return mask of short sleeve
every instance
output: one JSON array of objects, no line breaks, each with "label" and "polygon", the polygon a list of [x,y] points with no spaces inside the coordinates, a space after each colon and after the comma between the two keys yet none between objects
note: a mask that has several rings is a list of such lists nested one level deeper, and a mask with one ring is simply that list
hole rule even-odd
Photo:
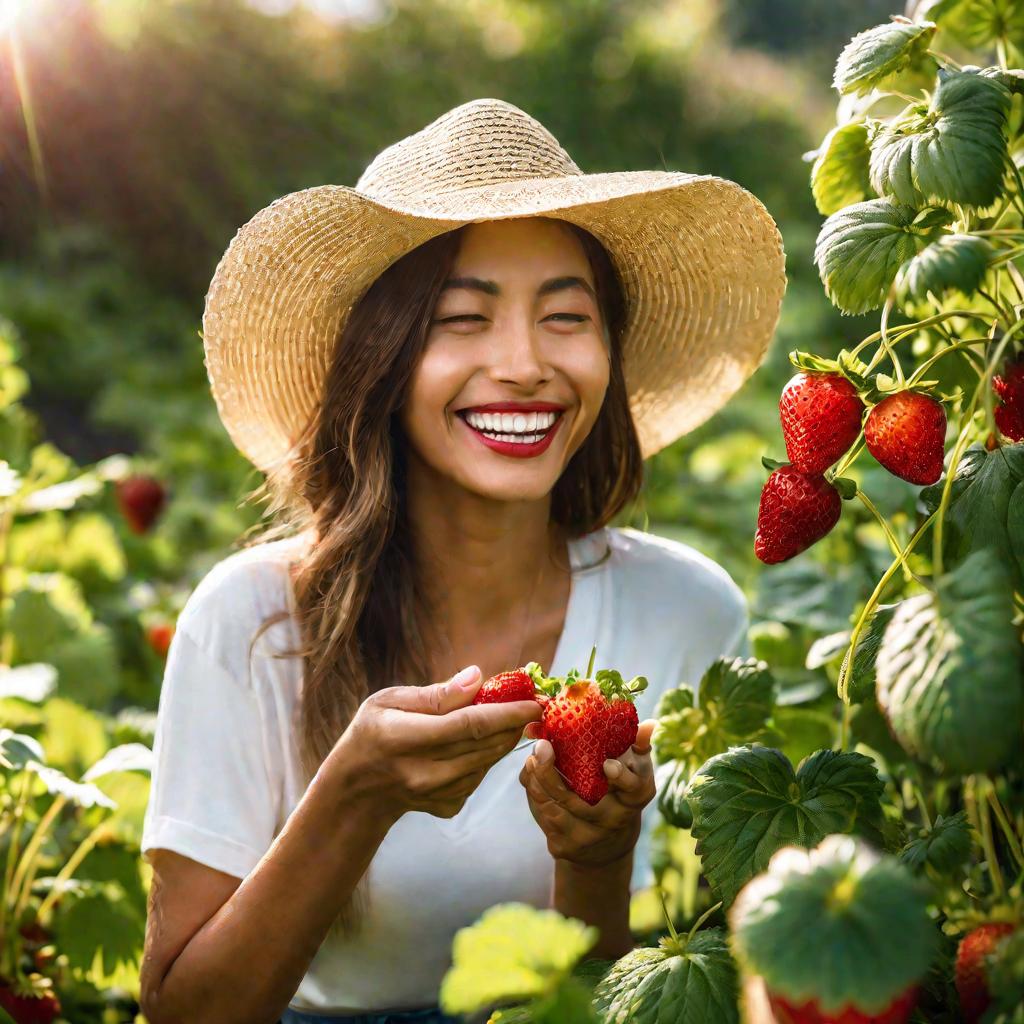
[{"label": "short sleeve", "polygon": [[222,662],[179,625],[169,648],[157,714],[150,798],[145,815],[141,847],[142,854],[155,847],[167,848],[221,871],[242,878],[254,868],[274,838],[276,821],[275,782],[271,777],[263,721],[257,695],[246,679],[236,678]]}]

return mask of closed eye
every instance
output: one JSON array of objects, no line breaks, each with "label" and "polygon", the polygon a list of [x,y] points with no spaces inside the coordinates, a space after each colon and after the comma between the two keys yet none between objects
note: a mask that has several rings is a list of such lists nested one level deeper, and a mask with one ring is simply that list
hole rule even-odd
[{"label": "closed eye", "polygon": [[[435,323],[446,323],[471,320],[485,320],[486,318],[479,314],[463,314],[432,321]],[[552,314],[544,319],[561,318],[565,318],[569,319],[573,322],[581,322],[590,318],[583,315],[562,313],[558,314]]]}]

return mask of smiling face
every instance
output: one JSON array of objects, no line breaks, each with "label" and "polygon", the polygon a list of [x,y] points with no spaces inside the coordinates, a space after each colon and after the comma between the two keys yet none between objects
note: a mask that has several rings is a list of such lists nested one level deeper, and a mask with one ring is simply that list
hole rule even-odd
[{"label": "smiling face", "polygon": [[505,501],[538,499],[549,493],[597,419],[609,382],[609,353],[590,264],[580,241],[567,225],[540,217],[468,224],[463,231],[461,247],[432,315],[424,352],[414,372],[409,395],[398,416],[411,445],[410,458],[479,496]]}]

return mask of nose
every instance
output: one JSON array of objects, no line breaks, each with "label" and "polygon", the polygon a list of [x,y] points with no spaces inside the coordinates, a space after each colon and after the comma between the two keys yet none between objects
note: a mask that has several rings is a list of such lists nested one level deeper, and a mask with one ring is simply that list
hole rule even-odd
[{"label": "nose", "polygon": [[552,378],[553,369],[546,359],[543,340],[528,317],[509,320],[501,330],[494,333],[493,354],[490,370],[490,374],[495,381],[517,385],[526,390],[533,390]]}]

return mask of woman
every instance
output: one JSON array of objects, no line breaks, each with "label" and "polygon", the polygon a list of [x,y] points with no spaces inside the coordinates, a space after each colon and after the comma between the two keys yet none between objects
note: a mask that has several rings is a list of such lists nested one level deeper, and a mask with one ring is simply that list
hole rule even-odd
[{"label": "woman", "polygon": [[[142,979],[144,1011],[151,1022],[446,1021],[436,1004],[455,931],[498,901],[520,900],[587,920],[601,932],[593,955],[616,958],[632,947],[627,916],[631,889],[650,882],[646,838],[655,815],[650,718],[661,692],[743,646],[747,616],[742,594],[722,568],[686,545],[607,525],[642,489],[642,460],[711,415],[757,367],[774,330],[785,285],[784,259],[775,223],[754,196],[725,179],[666,171],[584,175],[542,125],[507,102],[485,98],[464,104],[377,155],[353,189],[325,185],[284,196],[240,228],[215,272],[204,314],[206,361],[218,410],[235,443],[266,475],[279,525],[208,572],[182,610],[168,658],[158,717],[153,785],[142,845],[154,872]],[[633,749],[604,764],[610,793],[591,807],[568,789],[554,768],[548,741],[517,749],[521,735],[536,736],[537,704],[472,705],[483,678],[533,659],[550,675],[583,670],[596,643],[597,664],[651,681],[636,703],[642,720]]]}]

